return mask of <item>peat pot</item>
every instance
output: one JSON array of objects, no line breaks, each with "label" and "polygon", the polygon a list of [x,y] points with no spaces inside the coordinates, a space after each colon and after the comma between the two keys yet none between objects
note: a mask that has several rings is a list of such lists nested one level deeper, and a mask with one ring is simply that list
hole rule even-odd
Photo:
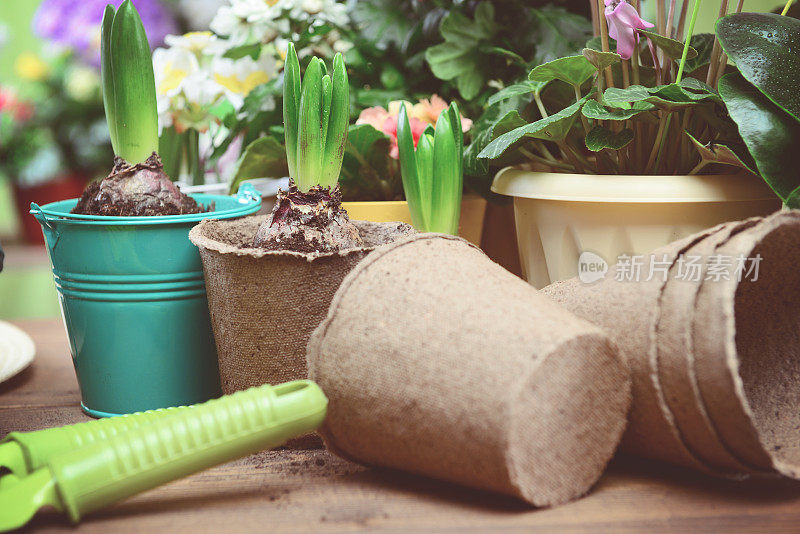
[{"label": "peat pot", "polygon": [[307,377],[306,346],[311,333],[325,317],[334,294],[344,278],[372,249],[414,232],[408,224],[394,222],[378,223],[353,220],[363,239],[363,247],[325,253],[305,253],[289,251],[271,251],[253,247],[253,240],[259,227],[270,215],[259,215],[234,221],[206,220],[191,230],[190,239],[199,248],[204,267],[212,323],[218,350],[220,375],[223,393],[227,394],[265,383],[276,384]]},{"label": "peat pot", "polygon": [[780,207],[780,202],[762,179],[745,175],[655,176],[587,175],[524,171],[508,167],[497,174],[492,185],[493,192],[513,197],[517,238],[523,274],[529,283],[538,288],[579,275],[590,282],[599,277],[623,255],[634,256],[647,253],[676,240],[723,222],[770,214]]},{"label": "peat pot", "polygon": [[250,187],[243,187],[237,196],[195,194],[191,196],[202,205],[215,204],[215,210],[209,213],[148,217],[125,217],[70,214],[79,199],[66,200],[43,205],[31,204],[30,212],[42,226],[81,393],[83,411],[96,418],[165,407],[203,402],[220,394],[217,356],[210,322],[201,260],[197,250],[188,239],[189,230],[204,218],[231,219],[257,212],[262,198]]}]

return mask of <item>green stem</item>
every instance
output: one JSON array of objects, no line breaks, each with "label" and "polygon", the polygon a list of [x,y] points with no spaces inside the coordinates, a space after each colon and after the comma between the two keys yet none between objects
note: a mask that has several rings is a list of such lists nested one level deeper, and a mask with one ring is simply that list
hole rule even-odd
[{"label": "green stem", "polygon": [[795,0],[788,0],[784,8],[781,13],[782,16],[785,16],[788,12],[790,8],[794,1]]},{"label": "green stem", "polygon": [[519,148],[519,152],[532,161],[554,168],[569,171],[575,171],[575,167],[571,165],[555,160],[544,158],[535,154],[524,148]]},{"label": "green stem", "polygon": [[688,175],[694,175],[699,173],[699,171],[703,169],[708,163],[708,161],[704,160],[701,161],[701,162],[690,171],[689,171]]},{"label": "green stem", "polygon": [[691,38],[693,34],[696,21],[698,16],[700,4],[700,0],[695,0],[688,30],[684,45],[684,47],[675,83],[680,83],[682,78],[688,54]]},{"label": "green stem", "polygon": [[536,103],[542,117],[543,118],[548,118],[548,114],[541,100],[539,92],[535,92],[534,95],[534,99]]},{"label": "green stem", "polygon": [[199,149],[199,132],[193,128],[186,131],[186,147],[185,152],[188,174],[191,178],[192,185],[202,185],[204,182],[204,170],[200,160]]},{"label": "green stem", "polygon": [[[581,112],[581,120],[586,134],[588,134],[590,130],[590,126],[589,125],[588,120]],[[579,85],[574,85],[573,87],[575,92],[576,102],[579,103],[582,97]]]}]

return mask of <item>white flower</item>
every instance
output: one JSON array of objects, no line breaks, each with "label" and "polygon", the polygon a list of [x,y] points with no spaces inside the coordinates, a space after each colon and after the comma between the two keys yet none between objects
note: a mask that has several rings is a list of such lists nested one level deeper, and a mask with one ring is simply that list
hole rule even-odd
[{"label": "white flower", "polygon": [[215,55],[223,53],[229,45],[219,38],[210,31],[199,31],[197,32],[190,32],[183,35],[166,35],[165,42],[169,47],[182,49],[193,54],[198,57],[202,55]]},{"label": "white flower", "polygon": [[[227,98],[237,110],[241,107],[245,96],[257,86],[267,82],[277,74],[277,68],[275,58],[268,54],[262,54],[258,61],[246,56],[236,60],[220,57],[214,59],[211,66],[211,70],[213,74],[213,81],[222,87]],[[271,100],[265,103],[263,109],[271,109],[274,104]]]},{"label": "white flower", "polygon": [[218,9],[222,6],[228,4],[228,0],[178,0],[178,7],[180,12],[187,21],[191,29],[208,28]]}]

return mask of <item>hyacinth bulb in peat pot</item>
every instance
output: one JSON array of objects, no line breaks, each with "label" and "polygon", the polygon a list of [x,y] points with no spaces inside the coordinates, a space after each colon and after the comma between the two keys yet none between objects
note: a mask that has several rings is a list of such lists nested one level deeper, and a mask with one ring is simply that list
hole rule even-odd
[{"label": "hyacinth bulb in peat pot", "polygon": [[311,333],[325,317],[335,292],[348,272],[373,249],[414,232],[410,225],[398,222],[351,221],[342,206],[338,180],[342,165],[349,122],[349,89],[345,65],[341,55],[337,53],[331,64],[331,75],[322,59],[312,57],[302,77],[295,47],[290,43],[284,68],[284,93],[283,106],[286,153],[291,181],[288,190],[279,192],[277,202],[271,214],[234,221],[205,220],[191,231],[190,238],[199,248],[205,271],[211,317],[216,339],[223,393],[229,393],[265,383],[274,383],[307,377],[306,346]]},{"label": "hyacinth bulb in peat pot", "polygon": [[343,159],[349,123],[349,85],[345,66],[341,53],[334,56],[332,74],[327,74],[325,62],[313,56],[301,80],[300,66],[294,45],[290,42],[285,65],[283,109],[286,152],[291,182],[288,191],[281,191],[271,217],[259,228],[254,245],[269,250],[292,250],[302,252],[328,252],[361,246],[362,241],[357,229],[349,220],[347,213],[341,206],[341,194],[338,181]]},{"label": "hyacinth bulb in peat pot", "polygon": [[[790,202],[800,183],[791,145],[797,146],[796,120],[789,114],[773,113],[770,90],[788,99],[800,81],[785,81],[798,72],[798,56],[787,43],[795,43],[789,20],[778,15],[727,14],[742,9],[742,2],[719,1],[718,35],[694,33],[701,0],[658,0],[653,20],[644,20],[634,0],[590,0],[595,35],[582,50],[533,67],[524,83],[503,89],[488,100],[493,106],[525,93],[528,104],[508,111],[472,138],[482,141],[466,151],[486,166],[498,169],[491,189],[514,198],[517,236],[525,278],[538,287],[579,274],[590,265],[611,265],[624,258],[647,253],[669,242],[723,222],[767,214]],[[757,81],[772,77],[763,96]],[[746,83],[750,62],[758,75]],[[740,76],[728,62],[729,57],[742,72]]]},{"label": "hyacinth bulb in peat pot", "polygon": [[112,172],[103,180],[89,185],[72,213],[117,216],[141,216],[174,215],[207,211],[214,206],[203,207],[190,197],[182,193],[164,172],[161,160],[157,153],[158,145],[158,121],[154,75],[150,49],[141,20],[132,2],[125,0],[116,13],[112,5],[107,6],[103,17],[101,33],[101,76],[104,106],[115,157]]},{"label": "hyacinth bulb in peat pot", "polygon": [[237,196],[182,194],[165,174],[156,151],[158,140],[154,77],[149,48],[142,23],[132,2],[127,0],[117,9],[107,6],[102,26],[102,80],[104,102],[115,158],[110,176],[88,187],[81,198],[31,206],[31,213],[41,225],[49,254],[85,412],[96,417],[202,402],[220,394],[216,351],[209,316],[201,258],[187,237],[191,228],[207,216],[227,220],[259,211],[261,200],[254,190],[244,186]]}]

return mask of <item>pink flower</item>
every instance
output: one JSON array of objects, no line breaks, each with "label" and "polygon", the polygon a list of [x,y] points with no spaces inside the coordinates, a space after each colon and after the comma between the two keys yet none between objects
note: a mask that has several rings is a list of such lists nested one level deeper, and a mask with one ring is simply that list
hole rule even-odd
[{"label": "pink flower", "polygon": [[609,33],[609,37],[616,40],[617,44],[617,52],[623,59],[627,60],[631,58],[634,48],[638,42],[638,36],[636,30],[641,29],[653,28],[654,24],[648,22],[641,19],[636,9],[625,0],[604,0],[606,8],[605,15],[608,23]]},{"label": "pink flower", "polygon": [[[416,117],[429,124],[435,125],[440,113],[448,108],[448,103],[436,94],[433,94],[430,99],[422,99],[419,103],[414,105],[410,112],[411,117]],[[462,132],[468,132],[472,126],[472,121],[462,116],[461,118]]]},{"label": "pink flower", "polygon": [[[363,110],[357,119],[356,124],[368,124],[387,135],[390,139],[390,156],[395,159],[399,159],[399,150],[397,142],[397,119],[401,102],[391,102],[388,111],[381,107],[374,107]],[[409,117],[415,147],[428,124],[416,117]]]}]

